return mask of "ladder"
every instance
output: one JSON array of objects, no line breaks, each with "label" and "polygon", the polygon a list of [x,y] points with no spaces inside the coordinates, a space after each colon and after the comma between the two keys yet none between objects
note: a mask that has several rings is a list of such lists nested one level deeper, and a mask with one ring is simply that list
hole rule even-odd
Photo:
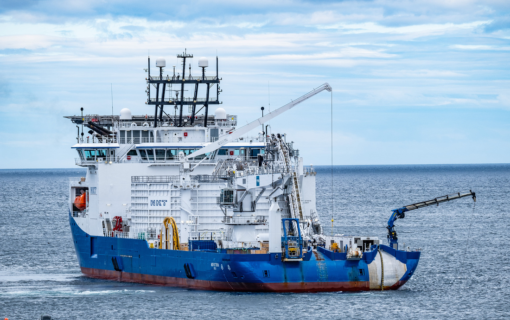
[{"label": "ladder", "polygon": [[280,137],[278,140],[279,144],[280,154],[284,160],[286,172],[290,174],[292,179],[293,186],[292,191],[290,196],[290,201],[292,204],[290,207],[293,218],[299,218],[303,222],[303,215],[301,203],[299,186],[296,169],[292,169],[290,158],[287,146]]},{"label": "ladder", "polygon": [[226,160],[222,159],[220,160],[219,160],[212,174],[215,178],[219,176],[220,173],[224,166]]}]

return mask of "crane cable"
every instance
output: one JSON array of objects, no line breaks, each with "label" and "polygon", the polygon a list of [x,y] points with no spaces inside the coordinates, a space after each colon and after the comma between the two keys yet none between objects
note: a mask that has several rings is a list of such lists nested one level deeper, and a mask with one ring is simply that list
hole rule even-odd
[{"label": "crane cable", "polygon": [[331,226],[332,224],[331,232],[331,236],[335,235],[334,234],[334,186],[333,165],[333,152],[334,148],[333,141],[333,91],[331,91],[331,200],[332,202],[331,207],[332,205],[331,214]]}]

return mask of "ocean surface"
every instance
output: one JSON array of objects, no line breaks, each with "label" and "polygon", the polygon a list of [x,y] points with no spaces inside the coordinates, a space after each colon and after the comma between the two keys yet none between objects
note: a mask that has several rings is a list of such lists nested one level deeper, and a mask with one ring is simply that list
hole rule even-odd
[{"label": "ocean surface", "polygon": [[[476,205],[468,198],[409,212],[405,219],[396,221],[400,244],[422,250],[421,261],[412,279],[398,291],[351,293],[290,294],[209,292],[89,279],[81,275],[72,243],[68,220],[68,178],[83,176],[85,171],[80,169],[18,170],[0,170],[0,319],[37,319],[44,314],[56,319],[308,319],[498,319],[510,317],[510,255],[508,250],[510,241],[510,164],[487,165],[334,166],[317,167],[317,186],[318,210],[328,233],[376,236],[386,239],[385,226],[392,209],[455,192],[472,190],[477,193]],[[331,231],[331,217],[335,224]]]}]

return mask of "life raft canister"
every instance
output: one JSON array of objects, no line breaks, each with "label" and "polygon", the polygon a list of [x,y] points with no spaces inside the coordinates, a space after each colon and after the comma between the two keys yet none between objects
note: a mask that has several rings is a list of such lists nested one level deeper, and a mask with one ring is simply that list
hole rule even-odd
[{"label": "life raft canister", "polygon": [[86,193],[85,193],[81,195],[76,197],[74,203],[75,206],[81,211],[85,209],[86,207]]}]

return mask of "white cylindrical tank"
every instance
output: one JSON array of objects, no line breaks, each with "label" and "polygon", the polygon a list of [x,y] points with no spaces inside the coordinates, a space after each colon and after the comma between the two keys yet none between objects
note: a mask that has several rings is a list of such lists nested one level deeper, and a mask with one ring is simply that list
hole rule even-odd
[{"label": "white cylindrical tank", "polygon": [[208,62],[207,58],[203,57],[199,59],[198,64],[199,67],[208,67]]},{"label": "white cylindrical tank", "polygon": [[130,109],[126,108],[123,108],[120,112],[120,120],[132,120],[132,115]]},{"label": "white cylindrical tank", "polygon": [[226,120],[226,113],[225,109],[221,108],[217,108],[215,111],[215,120]]},{"label": "white cylindrical tank", "polygon": [[158,58],[156,61],[156,67],[166,67],[166,60],[163,58]]}]

